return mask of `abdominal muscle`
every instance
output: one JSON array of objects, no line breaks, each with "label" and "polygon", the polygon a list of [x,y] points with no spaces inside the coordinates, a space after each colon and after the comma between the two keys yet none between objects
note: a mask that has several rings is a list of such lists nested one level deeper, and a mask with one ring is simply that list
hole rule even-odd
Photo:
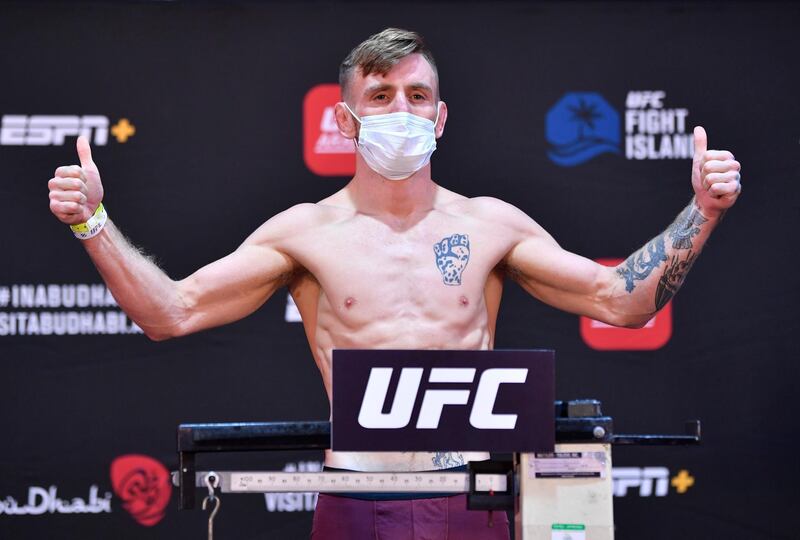
[{"label": "abdominal muscle", "polygon": [[[501,280],[494,278],[486,287],[486,294],[472,294],[469,304],[447,312],[431,307],[426,301],[408,302],[399,299],[389,303],[395,309],[369,309],[355,297],[352,302],[331,302],[316,281],[307,277],[293,283],[290,288],[301,314],[310,346],[321,375],[330,403],[332,379],[332,353],[334,349],[473,350],[493,349],[494,326],[501,289]],[[331,467],[361,471],[426,471],[458,467],[469,462],[489,459],[488,453],[451,451],[435,452],[336,452],[325,450],[325,464]]]},{"label": "abdominal muscle", "polygon": [[[491,347],[490,336],[486,326],[486,317],[478,317],[469,327],[457,329],[454,325],[437,321],[395,320],[390,323],[377,321],[355,332],[336,332],[320,324],[315,334],[317,347],[314,356],[323,378],[330,402],[331,394],[331,357],[333,349],[446,349],[485,350]],[[452,451],[442,452],[337,452],[325,450],[325,464],[331,467],[361,471],[426,471],[450,468],[464,465],[471,461],[489,460],[489,453]]]}]

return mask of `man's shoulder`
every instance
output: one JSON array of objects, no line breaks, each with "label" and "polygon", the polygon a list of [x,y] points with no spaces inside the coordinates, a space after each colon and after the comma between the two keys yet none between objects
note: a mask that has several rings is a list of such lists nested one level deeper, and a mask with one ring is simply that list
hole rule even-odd
[{"label": "man's shoulder", "polygon": [[290,222],[303,222],[306,226],[323,225],[349,217],[354,213],[352,209],[336,205],[333,201],[326,199],[318,202],[309,202],[296,204],[275,216]]},{"label": "man's shoulder", "polygon": [[352,215],[352,211],[320,201],[316,203],[299,203],[273,216],[260,226],[247,241],[257,243],[282,241],[281,243],[304,234],[312,234],[320,228],[333,223],[347,219]]},{"label": "man's shoulder", "polygon": [[512,235],[510,237],[546,234],[543,228],[522,210],[511,204],[495,197],[485,196],[478,196],[454,201],[448,205],[447,212],[453,215],[474,219],[480,222],[489,230],[495,230],[504,235]]},{"label": "man's shoulder", "polygon": [[504,221],[516,214],[522,213],[519,209],[512,205],[500,199],[490,196],[462,197],[448,202],[445,207],[453,213],[459,213],[480,219],[485,219],[493,221]]}]

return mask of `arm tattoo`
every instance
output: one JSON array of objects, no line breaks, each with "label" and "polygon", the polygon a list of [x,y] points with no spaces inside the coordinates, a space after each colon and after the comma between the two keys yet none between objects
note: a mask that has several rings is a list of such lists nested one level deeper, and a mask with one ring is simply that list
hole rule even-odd
[{"label": "arm tattoo", "polygon": [[436,452],[432,460],[435,469],[442,469],[460,466],[466,464],[462,454],[458,452]]},{"label": "arm tattoo", "polygon": [[470,254],[470,244],[468,235],[464,234],[454,234],[444,238],[432,246],[435,254],[435,263],[442,275],[444,284],[454,286],[461,285],[462,274],[469,260]]},{"label": "arm tattoo", "polygon": [[669,236],[673,241],[672,247],[676,249],[689,249],[693,247],[692,238],[700,232],[700,226],[709,220],[701,215],[698,209],[694,204],[690,204],[679,216],[676,220],[670,227],[667,232]]},{"label": "arm tattoo", "polygon": [[626,292],[631,293],[635,287],[635,281],[641,281],[647,278],[653,270],[666,260],[664,236],[660,235],[653,239],[637,252],[628,257],[624,263],[624,267],[617,269],[617,273],[626,283]]},{"label": "arm tattoo", "polygon": [[688,256],[685,260],[681,260],[675,254],[660,278],[656,289],[655,302],[656,310],[660,310],[671,299],[681,286],[693,264],[696,259],[698,253],[690,251]]}]

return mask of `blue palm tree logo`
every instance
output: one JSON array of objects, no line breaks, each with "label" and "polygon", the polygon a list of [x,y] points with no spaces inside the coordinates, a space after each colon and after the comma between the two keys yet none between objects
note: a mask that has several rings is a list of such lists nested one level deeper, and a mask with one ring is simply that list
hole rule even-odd
[{"label": "blue palm tree logo", "polygon": [[595,120],[603,117],[597,110],[597,103],[587,103],[581,96],[578,106],[570,105],[567,107],[572,113],[571,120],[578,122],[579,132],[579,139],[583,140],[585,138],[583,129],[584,125],[593,130],[595,129],[594,119]]},{"label": "blue palm tree logo", "polygon": [[600,94],[592,92],[572,92],[562,97],[547,113],[545,126],[546,138],[549,144],[548,155],[553,162],[563,166],[575,166],[603,153],[620,153],[620,130],[619,115],[605,100]]}]

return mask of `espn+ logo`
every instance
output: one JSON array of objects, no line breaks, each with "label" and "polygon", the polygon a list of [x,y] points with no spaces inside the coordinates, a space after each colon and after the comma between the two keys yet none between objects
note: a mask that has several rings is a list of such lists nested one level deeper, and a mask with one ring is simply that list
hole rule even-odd
[{"label": "espn+ logo", "polygon": [[124,143],[135,134],[136,129],[127,118],[122,118],[114,125],[109,128],[109,117],[102,115],[3,115],[0,124],[0,146],[63,146],[67,137],[86,136],[92,145],[103,146],[107,144],[110,133],[120,143]]},{"label": "espn+ logo", "polygon": [[[422,381],[424,368],[419,367],[401,367],[398,383],[389,412],[383,412],[394,368],[372,367],[358,417],[359,426],[369,429],[402,429],[410,424]],[[493,410],[502,384],[520,384],[526,381],[529,369],[525,368],[491,368],[483,371],[478,381],[469,417],[469,424],[476,429],[497,429],[514,430],[518,414],[495,414]],[[473,389],[451,389],[425,388],[415,425],[417,429],[438,429],[444,406],[467,406]],[[457,383],[474,385],[476,368],[431,368],[427,383]]]}]

